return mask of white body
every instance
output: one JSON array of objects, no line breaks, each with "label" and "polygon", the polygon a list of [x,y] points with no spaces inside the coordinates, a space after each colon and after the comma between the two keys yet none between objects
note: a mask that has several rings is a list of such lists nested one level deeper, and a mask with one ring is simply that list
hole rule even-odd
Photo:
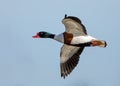
[{"label": "white body", "polygon": [[[97,39],[91,36],[87,35],[85,36],[77,36],[73,37],[72,42],[71,40],[71,44],[77,44],[89,42],[93,40],[97,40]],[[64,38],[63,34],[58,34],[60,35],[57,35],[53,38],[56,40],[60,42],[64,43]]]},{"label": "white body", "polygon": [[91,36],[87,35],[85,36],[77,36],[72,39],[71,44],[77,44],[89,42],[93,40],[97,40],[97,39]]}]

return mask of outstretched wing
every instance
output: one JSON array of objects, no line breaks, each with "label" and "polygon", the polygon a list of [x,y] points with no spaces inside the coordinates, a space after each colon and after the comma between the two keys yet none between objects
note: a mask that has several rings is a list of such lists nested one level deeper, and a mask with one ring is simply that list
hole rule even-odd
[{"label": "outstretched wing", "polygon": [[62,22],[65,26],[66,31],[64,32],[71,33],[75,36],[78,35],[76,36],[81,35],[87,35],[87,32],[85,26],[84,26],[79,18],[71,16],[68,16],[68,18],[65,14],[65,17],[62,21]]},{"label": "outstretched wing", "polygon": [[61,77],[65,77],[64,78],[69,74],[71,73],[74,68],[75,68],[78,63],[79,59],[79,56],[82,52],[84,48],[85,47],[79,47],[71,46],[64,44],[61,49],[60,58],[60,65],[61,73]]},{"label": "outstretched wing", "polygon": [[[74,68],[75,68],[78,63],[79,59],[79,56],[82,52],[84,48],[84,47],[85,46],[81,47],[72,46],[64,44],[61,49],[60,58],[60,63],[61,73],[61,77],[65,77],[64,78],[69,74],[71,73]],[[70,33],[74,36],[72,37],[78,36],[82,36],[87,35],[87,32],[85,27],[82,23],[80,19],[76,17],[70,16],[66,17],[68,16],[66,14],[65,17],[62,21],[62,22],[65,26],[65,30],[66,28],[65,32],[68,33]]]}]

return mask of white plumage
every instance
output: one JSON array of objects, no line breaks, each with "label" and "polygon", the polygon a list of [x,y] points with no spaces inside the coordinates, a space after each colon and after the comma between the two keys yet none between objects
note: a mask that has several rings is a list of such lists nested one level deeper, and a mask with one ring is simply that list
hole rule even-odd
[{"label": "white plumage", "polygon": [[72,39],[71,44],[78,44],[82,43],[91,42],[93,40],[97,40],[97,39],[91,36],[87,35],[85,36],[77,36]]}]

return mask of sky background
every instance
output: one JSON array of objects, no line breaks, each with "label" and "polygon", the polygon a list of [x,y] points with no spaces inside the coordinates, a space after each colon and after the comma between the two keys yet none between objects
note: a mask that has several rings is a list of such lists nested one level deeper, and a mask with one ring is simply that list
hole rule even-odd
[{"label": "sky background", "polygon": [[[0,86],[120,86],[120,47],[119,45],[120,43],[120,0],[0,0]],[[62,44],[50,39],[34,39],[31,37],[37,33],[35,32],[44,31],[53,33],[58,34],[65,31],[64,26],[61,22],[65,14],[72,16],[76,16],[81,19],[83,23],[86,27],[89,34],[99,39],[106,40],[108,45],[106,48],[95,47],[87,48],[84,51],[81,56],[79,63],[73,72],[65,79],[60,78],[60,70],[59,66],[60,58],[60,49]]]}]

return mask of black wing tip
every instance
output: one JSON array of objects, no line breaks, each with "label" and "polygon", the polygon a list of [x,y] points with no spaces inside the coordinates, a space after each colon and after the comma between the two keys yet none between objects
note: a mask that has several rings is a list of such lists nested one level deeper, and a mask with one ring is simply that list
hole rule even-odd
[{"label": "black wing tip", "polygon": [[61,77],[65,79],[71,72],[70,68],[67,67],[69,66],[65,63],[61,64],[60,65],[61,73]]},{"label": "black wing tip", "polygon": [[68,18],[67,17],[67,14],[65,14],[64,19]]},{"label": "black wing tip", "polygon": [[68,62],[60,64],[61,66],[61,77],[63,77],[65,79],[74,69],[77,65],[79,60],[79,58],[76,58],[68,60]]},{"label": "black wing tip", "polygon": [[61,77],[64,79],[71,73],[61,73]]},{"label": "black wing tip", "polygon": [[66,77],[66,75],[62,74],[61,75],[61,76],[64,80]]}]

